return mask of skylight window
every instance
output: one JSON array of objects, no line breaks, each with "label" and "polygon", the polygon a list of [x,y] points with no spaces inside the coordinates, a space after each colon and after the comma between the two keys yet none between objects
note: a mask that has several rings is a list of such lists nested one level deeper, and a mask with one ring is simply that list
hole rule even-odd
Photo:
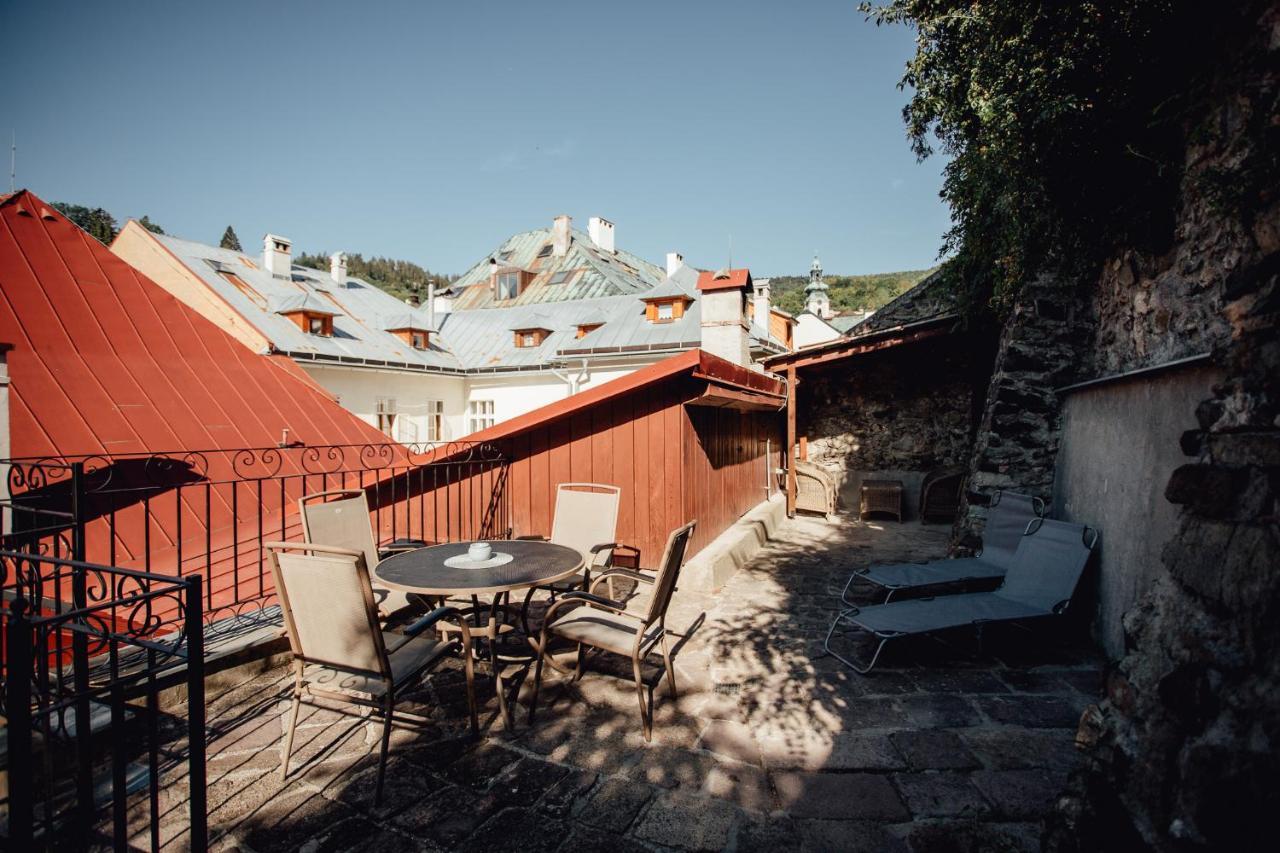
[{"label": "skylight window", "polygon": [[536,256],[539,258],[544,258],[548,257],[552,254],[553,248],[552,244],[548,243],[547,245],[543,246]]},{"label": "skylight window", "polygon": [[574,274],[577,270],[562,270],[557,272],[549,279],[548,284],[553,285],[561,284],[567,282]]}]

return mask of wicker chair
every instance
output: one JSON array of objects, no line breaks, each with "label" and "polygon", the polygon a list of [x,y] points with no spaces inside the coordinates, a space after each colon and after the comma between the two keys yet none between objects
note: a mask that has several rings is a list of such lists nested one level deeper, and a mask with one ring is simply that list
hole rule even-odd
[{"label": "wicker chair", "polygon": [[921,522],[952,523],[959,509],[964,468],[947,468],[934,471],[926,476],[922,484],[919,510]]},{"label": "wicker chair", "polygon": [[836,511],[836,499],[837,491],[835,481],[827,471],[814,463],[803,460],[795,460],[796,486],[796,510],[832,514]]}]

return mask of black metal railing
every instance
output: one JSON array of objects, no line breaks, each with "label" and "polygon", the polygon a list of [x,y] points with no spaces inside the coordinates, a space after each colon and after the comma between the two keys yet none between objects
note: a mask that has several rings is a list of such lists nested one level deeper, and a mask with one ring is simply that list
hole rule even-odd
[{"label": "black metal railing", "polygon": [[[169,577],[28,552],[1,551],[0,569],[5,601],[0,610],[2,644],[0,687],[6,719],[4,769],[8,779],[6,837],[8,848],[16,850],[160,847],[162,830],[160,788],[166,771],[185,776],[189,792],[186,813],[169,822],[180,826],[182,846],[201,851],[207,846],[202,576]],[[179,683],[187,688],[184,717],[161,713],[160,692]],[[177,621],[162,618],[175,611]]]},{"label": "black metal railing", "polygon": [[[210,622],[268,607],[275,601],[270,574],[261,546],[264,541],[301,538],[297,502],[304,494],[339,489],[362,489],[369,497],[372,523],[380,541],[411,539],[438,542],[505,537],[510,529],[507,460],[494,445],[458,442],[432,446],[392,444],[300,446],[0,460],[7,467],[8,498],[0,500],[1,546],[9,550],[77,559],[178,577],[202,576],[205,620]],[[162,614],[160,623],[174,622],[176,613]]]}]

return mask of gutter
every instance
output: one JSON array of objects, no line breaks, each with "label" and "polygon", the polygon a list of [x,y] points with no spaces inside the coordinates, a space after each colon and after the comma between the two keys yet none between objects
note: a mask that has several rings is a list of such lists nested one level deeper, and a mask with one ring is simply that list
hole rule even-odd
[{"label": "gutter", "polygon": [[1209,363],[1212,357],[1211,353],[1206,352],[1145,367],[1136,368],[1128,371],[1099,377],[1054,389],[1054,394],[1061,395],[1071,393],[1079,390],[1101,386],[1132,378],[1164,372],[1179,367]]}]

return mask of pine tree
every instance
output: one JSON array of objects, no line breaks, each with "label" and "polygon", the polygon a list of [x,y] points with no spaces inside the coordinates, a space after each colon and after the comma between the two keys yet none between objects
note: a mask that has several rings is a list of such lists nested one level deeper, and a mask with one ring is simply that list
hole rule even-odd
[{"label": "pine tree", "polygon": [[138,221],[140,225],[150,232],[157,234],[164,235],[165,231],[157,224],[151,221],[147,215],[143,215]]},{"label": "pine tree", "polygon": [[243,251],[242,247],[235,232],[229,224],[221,237],[220,248],[236,251]]},{"label": "pine tree", "polygon": [[113,216],[103,208],[95,208],[91,209],[84,206],[58,202],[54,202],[53,207],[58,210],[74,223],[105,245],[109,244],[114,238],[118,230],[117,223]]}]

